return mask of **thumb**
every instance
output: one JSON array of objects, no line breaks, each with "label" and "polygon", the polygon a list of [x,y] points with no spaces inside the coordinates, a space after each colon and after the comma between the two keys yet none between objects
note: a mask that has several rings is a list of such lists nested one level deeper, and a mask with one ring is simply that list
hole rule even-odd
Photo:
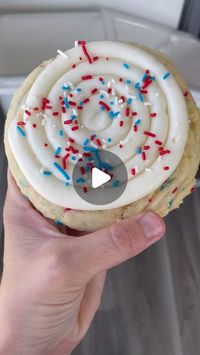
[{"label": "thumb", "polygon": [[138,254],[160,239],[165,234],[165,225],[163,219],[159,216],[152,212],[145,213],[141,213],[130,218],[118,222],[110,226],[98,231],[85,236],[79,239],[79,248],[81,248],[81,264],[86,276],[87,275],[92,276],[102,271],[117,265]]}]

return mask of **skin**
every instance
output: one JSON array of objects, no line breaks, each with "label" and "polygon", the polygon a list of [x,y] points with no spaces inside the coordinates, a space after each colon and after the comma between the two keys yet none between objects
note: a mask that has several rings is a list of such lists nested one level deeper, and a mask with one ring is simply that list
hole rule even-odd
[{"label": "skin", "polygon": [[0,353],[6,355],[24,354],[35,355],[70,354],[83,338],[87,331],[100,304],[107,270],[136,255],[152,245],[162,237],[165,231],[165,226],[163,220],[153,212],[142,213],[131,218],[120,221],[108,227],[93,233],[87,234],[71,230],[66,227],[58,227],[52,222],[47,220],[35,210],[28,200],[22,196],[9,171],[8,176],[8,188],[4,210],[5,243],[4,250],[4,268],[0,290]]}]

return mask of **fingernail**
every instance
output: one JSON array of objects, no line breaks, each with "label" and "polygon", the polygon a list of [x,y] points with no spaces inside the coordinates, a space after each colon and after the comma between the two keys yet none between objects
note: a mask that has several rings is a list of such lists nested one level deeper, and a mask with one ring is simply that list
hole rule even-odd
[{"label": "fingernail", "polygon": [[151,212],[148,212],[144,214],[139,220],[145,232],[147,238],[151,238],[160,237],[164,234],[164,229],[165,231],[164,225],[159,217],[155,214]]}]

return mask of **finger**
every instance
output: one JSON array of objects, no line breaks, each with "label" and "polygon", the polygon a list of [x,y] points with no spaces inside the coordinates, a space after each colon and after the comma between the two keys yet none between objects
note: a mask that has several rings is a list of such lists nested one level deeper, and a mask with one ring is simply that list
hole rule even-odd
[{"label": "finger", "polygon": [[88,329],[93,319],[96,312],[100,305],[103,290],[106,276],[106,272],[102,272],[97,275],[89,282],[87,286],[82,300],[78,317],[79,330],[82,336],[84,336]]},{"label": "finger", "polygon": [[116,223],[108,227],[83,237],[78,240],[77,247],[80,251],[78,254],[81,259],[76,263],[80,262],[86,277],[90,277],[104,270],[107,270],[112,267],[117,265],[134,256],[150,246],[161,238],[164,234],[165,230],[165,226],[162,218],[152,212],[147,212],[147,213],[136,215],[133,217]]}]

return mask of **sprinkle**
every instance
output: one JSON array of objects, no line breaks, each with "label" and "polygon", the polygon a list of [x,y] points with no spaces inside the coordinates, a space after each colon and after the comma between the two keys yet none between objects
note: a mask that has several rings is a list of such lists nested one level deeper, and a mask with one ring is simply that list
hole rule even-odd
[{"label": "sprinkle", "polygon": [[146,90],[142,89],[139,91],[143,94],[147,94],[149,92]]},{"label": "sprinkle", "polygon": [[41,171],[43,175],[47,176],[51,176],[52,174],[53,173],[47,170],[43,170]]},{"label": "sprinkle", "polygon": [[83,176],[85,174],[85,170],[84,167],[80,167],[80,171]]},{"label": "sprinkle", "polygon": [[168,149],[166,150],[162,149],[159,154],[161,155],[159,156],[162,156],[166,154],[170,154],[172,152]]},{"label": "sprinkle", "polygon": [[144,85],[143,83],[142,89],[146,89],[152,82],[152,79],[149,79],[149,76],[146,81],[145,79]]},{"label": "sprinkle", "polygon": [[83,143],[83,145],[87,145],[90,141],[87,137]]},{"label": "sprinkle", "polygon": [[32,125],[33,128],[36,128],[37,126],[34,122]]},{"label": "sprinkle", "polygon": [[129,69],[130,67],[128,63],[123,63],[123,67],[126,69]]},{"label": "sprinkle", "polygon": [[78,117],[77,116],[73,114],[72,116],[71,114],[71,119],[74,120]]},{"label": "sprinkle", "polygon": [[150,148],[150,146],[148,145],[146,145],[142,148],[145,150],[149,150]]},{"label": "sprinkle", "polygon": [[90,64],[92,64],[92,60],[86,48],[86,43],[84,40],[82,43],[82,48],[83,52],[86,57],[86,58]]},{"label": "sprinkle", "polygon": [[48,147],[48,144],[46,143],[43,144],[45,145],[43,146]]},{"label": "sprinkle", "polygon": [[57,147],[55,151],[55,155],[58,156],[61,151],[61,147]]},{"label": "sprinkle", "polygon": [[136,124],[134,124],[134,132],[137,132],[138,130],[138,128]]},{"label": "sprinkle", "polygon": [[69,102],[67,97],[64,98],[64,103],[66,108],[69,108]]},{"label": "sprinkle", "polygon": [[119,180],[115,180],[112,184],[113,187],[118,187],[120,185],[120,181]]},{"label": "sprinkle", "polygon": [[140,121],[142,120],[138,119],[135,121],[135,125],[138,125],[142,122]]},{"label": "sprinkle", "polygon": [[71,86],[69,85],[65,86],[64,84],[62,87],[63,90],[70,90],[71,88]]},{"label": "sprinkle", "polygon": [[29,116],[31,116],[31,112],[27,110],[25,110],[25,113]]},{"label": "sprinkle", "polygon": [[100,57],[97,56],[93,57],[93,61],[97,61],[99,58]]},{"label": "sprinkle", "polygon": [[72,156],[71,159],[74,161],[77,159],[76,156]]},{"label": "sprinkle", "polygon": [[58,171],[67,179],[65,180],[70,180],[70,179],[69,175],[65,172],[57,162],[54,162],[53,164]]},{"label": "sprinkle", "polygon": [[170,76],[170,72],[166,72],[163,76],[163,78],[164,80],[168,78]]},{"label": "sprinkle", "polygon": [[69,158],[70,154],[68,153],[66,153],[62,159],[63,170],[64,169],[66,169],[66,160]]},{"label": "sprinkle", "polygon": [[17,124],[19,126],[24,126],[25,124],[26,123],[22,121],[18,121]]},{"label": "sprinkle", "polygon": [[165,166],[162,168],[166,171],[169,170],[169,166]]},{"label": "sprinkle", "polygon": [[107,140],[109,143],[112,142],[112,138],[108,138]]},{"label": "sprinkle", "polygon": [[63,136],[64,134],[63,130],[60,129],[59,132],[59,136]]},{"label": "sprinkle", "polygon": [[131,84],[131,80],[127,79],[129,80],[126,80],[126,82],[128,85]]},{"label": "sprinkle", "polygon": [[122,120],[119,122],[119,126],[122,127],[124,123]]},{"label": "sprinkle", "polygon": [[99,147],[103,145],[102,144],[100,140],[101,139],[96,139],[96,143],[98,147],[99,145]]},{"label": "sprinkle", "polygon": [[142,95],[141,92],[138,92],[137,95],[140,102],[143,102],[144,100]]},{"label": "sprinkle", "polygon": [[110,107],[104,102],[103,101],[99,101],[99,104],[106,109],[107,113],[108,112],[110,111]]},{"label": "sprinkle", "polygon": [[171,208],[173,202],[173,198],[172,200],[170,200],[168,204],[168,208]]},{"label": "sprinkle", "polygon": [[141,154],[142,152],[142,151],[141,147],[138,147],[137,150],[137,154]]},{"label": "sprinkle", "polygon": [[128,97],[127,102],[128,105],[131,104],[132,100],[133,99],[129,98]]},{"label": "sprinkle", "polygon": [[79,129],[79,126],[77,125],[73,127],[72,126],[71,130],[74,131]]},{"label": "sprinkle", "polygon": [[69,101],[69,105],[74,106],[76,106],[76,102],[72,101]]},{"label": "sprinkle", "polygon": [[142,78],[142,82],[144,82],[147,78],[147,74],[146,71]]},{"label": "sprinkle", "polygon": [[58,49],[57,52],[58,54],[65,58],[68,58],[68,56],[62,51]]},{"label": "sprinkle", "polygon": [[86,193],[87,193],[88,190],[87,187],[83,187],[83,192]]},{"label": "sprinkle", "polygon": [[144,152],[142,152],[142,158],[145,162],[146,158],[146,153]]},{"label": "sprinkle", "polygon": [[73,64],[72,67],[73,70],[76,66],[76,64]]},{"label": "sprinkle", "polygon": [[67,125],[72,123],[72,120],[66,120],[65,119],[64,124],[68,124]]},{"label": "sprinkle", "polygon": [[184,97],[187,97],[189,93],[187,92],[189,91],[184,91]]},{"label": "sprinkle", "polygon": [[125,110],[125,113],[126,117],[129,117],[130,112],[130,108],[127,106]]},{"label": "sprinkle", "polygon": [[115,112],[111,111],[110,110],[109,115],[111,118],[114,118],[118,116],[120,112],[119,111]]},{"label": "sprinkle", "polygon": [[20,135],[24,137],[26,135],[24,131],[23,131],[21,127],[17,126],[17,130]]},{"label": "sprinkle", "polygon": [[134,168],[131,169],[131,173],[134,177],[136,174],[136,169]]},{"label": "sprinkle", "polygon": [[156,137],[156,134],[153,133],[148,131],[144,131],[144,135],[151,137]]},{"label": "sprinkle", "polygon": [[51,114],[54,116],[58,116],[59,114],[60,113],[56,111]]},{"label": "sprinkle", "polygon": [[195,191],[195,187],[192,187],[190,191],[191,191],[191,193]]},{"label": "sprinkle", "polygon": [[93,76],[91,75],[84,75],[83,77],[82,75],[82,80],[88,80],[92,79]]},{"label": "sprinkle", "polygon": [[137,116],[137,112],[132,112],[132,116]]},{"label": "sprinkle", "polygon": [[83,101],[84,104],[89,102],[91,100],[89,98],[85,98]]},{"label": "sprinkle", "polygon": [[174,189],[172,192],[173,195],[178,189],[177,187],[175,188]]},{"label": "sprinkle", "polygon": [[152,113],[151,112],[150,117],[156,117],[158,115],[156,113]]},{"label": "sprinkle", "polygon": [[162,145],[162,142],[158,140],[154,140],[156,141],[154,143],[158,145]]},{"label": "sprinkle", "polygon": [[99,89],[95,88],[91,90],[91,94],[95,94],[98,90]]}]

